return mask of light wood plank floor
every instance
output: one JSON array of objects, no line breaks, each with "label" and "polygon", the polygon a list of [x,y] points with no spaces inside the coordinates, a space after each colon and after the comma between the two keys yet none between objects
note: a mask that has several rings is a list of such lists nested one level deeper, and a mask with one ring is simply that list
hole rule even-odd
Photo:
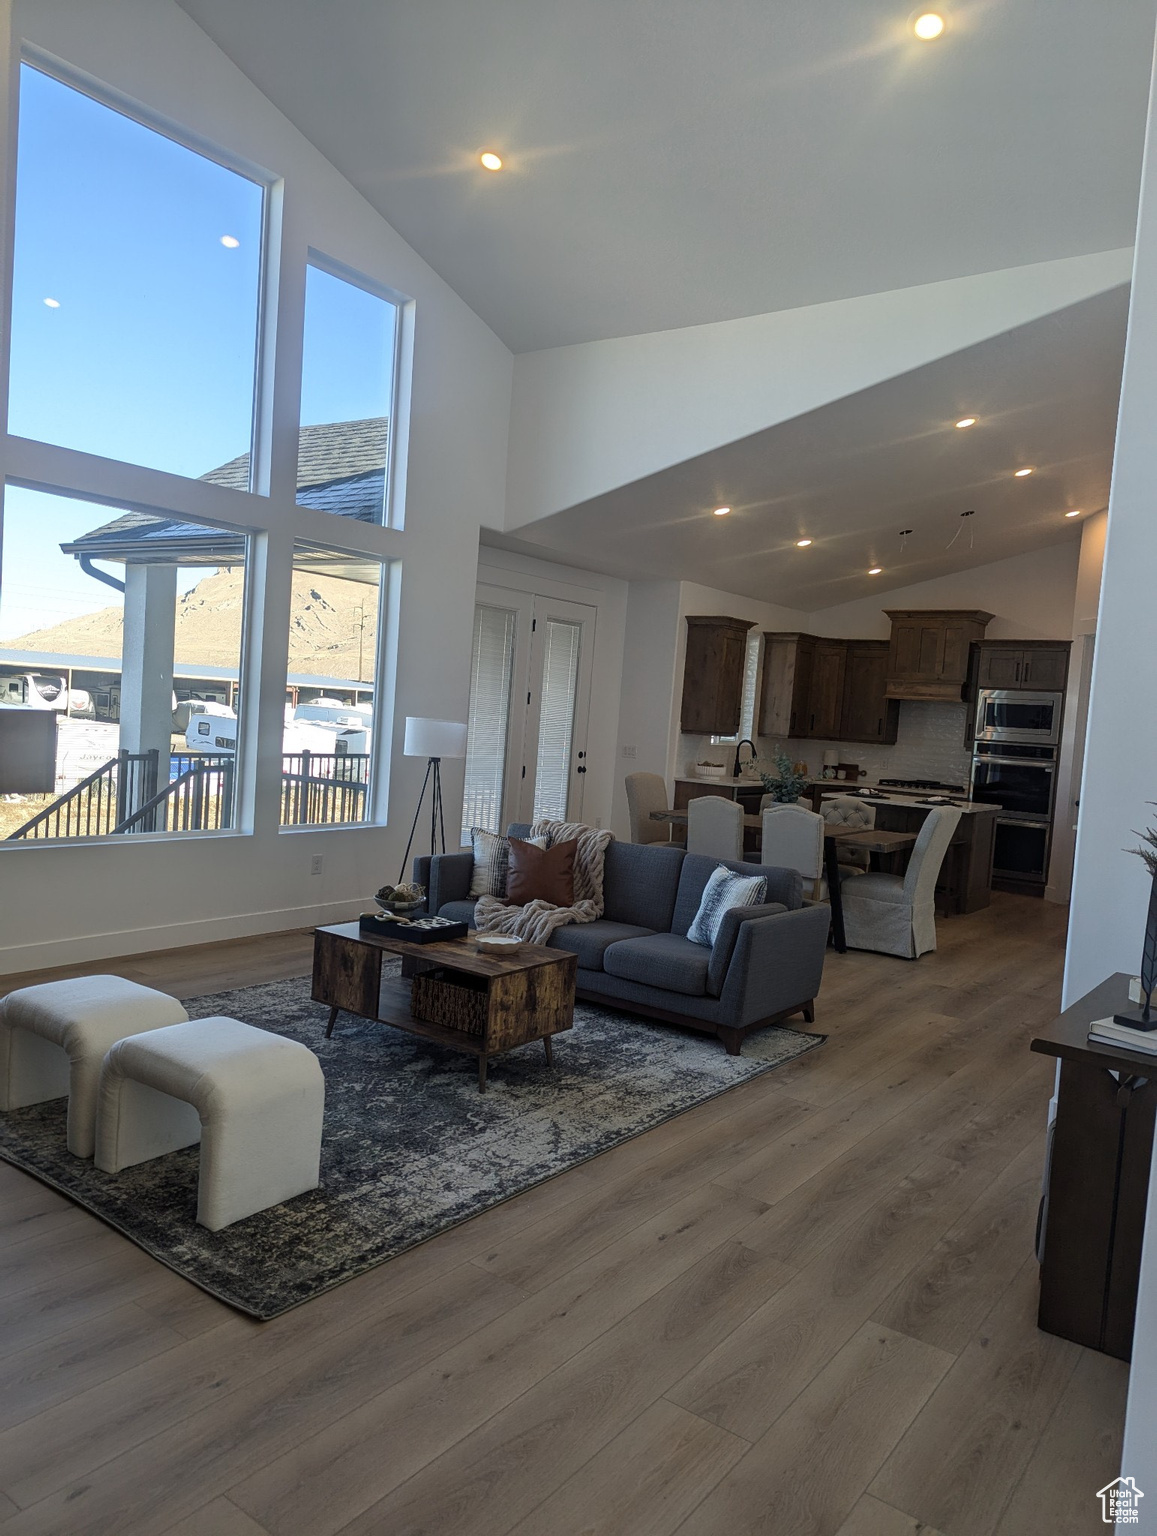
[{"label": "light wood plank floor", "polygon": [[[1094,1492],[1117,1473],[1127,1367],[1036,1330],[1032,1242],[1051,1069],[1026,1042],[1057,1010],[1066,913],[1048,904],[1002,894],[987,912],[940,922],[941,950],[915,964],[867,954],[830,955],[816,1022],[829,1044],[489,1212],[273,1323],[254,1324],[197,1291],[81,1210],[0,1163],[0,1524],[4,1536],[418,1536],[744,1536],[1056,1536],[1098,1529]],[[91,965],[187,995],[305,972],[311,937],[296,933]],[[42,975],[4,978],[3,991]]]}]

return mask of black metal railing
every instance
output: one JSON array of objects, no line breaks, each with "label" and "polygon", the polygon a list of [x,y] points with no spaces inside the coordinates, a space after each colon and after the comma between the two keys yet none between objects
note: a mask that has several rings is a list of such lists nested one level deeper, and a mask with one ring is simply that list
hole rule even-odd
[{"label": "black metal railing", "polygon": [[233,824],[235,757],[231,754],[171,754],[171,780],[112,829],[115,834],[146,831],[176,832],[181,831],[214,831],[226,829]]},{"label": "black metal railing", "polygon": [[334,753],[305,752],[284,754],[282,768],[281,825],[318,825],[355,822],[364,819],[368,790],[370,766],[370,754]]},{"label": "black metal railing", "polygon": [[[154,750],[137,755],[122,751],[10,834],[9,840],[73,839],[150,832],[216,831],[235,825],[236,760],[233,754],[171,753],[168,782],[160,783],[159,754]],[[281,821],[283,825],[319,825],[358,822],[365,817],[370,769],[369,754],[320,753],[307,751],[282,755]]]},{"label": "black metal railing", "polygon": [[155,749],[141,754],[121,752],[71,788],[10,835],[8,840],[42,840],[105,836],[114,833],[135,807],[156,794],[158,782],[158,753]]}]

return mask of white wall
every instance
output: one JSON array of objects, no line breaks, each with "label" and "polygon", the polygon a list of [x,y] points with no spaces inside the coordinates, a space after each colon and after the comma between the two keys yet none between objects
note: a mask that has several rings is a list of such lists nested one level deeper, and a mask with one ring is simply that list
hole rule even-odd
[{"label": "white wall", "polygon": [[884,609],[980,609],[995,615],[985,632],[988,639],[1070,639],[1081,543],[1076,534],[1070,539],[1030,553],[956,572],[950,575],[881,593],[879,597],[859,600],[808,614],[806,628],[813,633],[840,638],[888,638],[891,628]]},{"label": "white wall", "polygon": [[[395,878],[425,764],[400,756],[400,722],[406,713],[465,719],[479,527],[503,522],[512,358],[504,346],[171,0],[20,0],[15,9],[16,35],[192,133],[284,179],[269,497],[250,496],[13,439],[3,441],[4,471],[67,491],[95,488],[107,496],[259,528],[270,577],[258,618],[250,677],[263,680],[256,795],[251,833],[165,842],[133,837],[113,845],[52,847],[0,846],[0,972],[284,928],[352,914],[384,879]],[[400,562],[400,604],[392,615],[398,666],[386,827],[279,833],[276,826],[281,707],[287,639],[290,554],[293,536],[327,539]],[[404,528],[356,528],[294,505],[298,379],[306,252],[310,246],[412,299],[404,320],[405,348],[413,363],[396,410],[400,432],[409,416],[409,453],[403,465]],[[447,765],[446,789],[456,837],[462,771]],[[323,874],[310,876],[311,858],[324,854]],[[382,683],[382,714],[390,703],[389,676]]]},{"label": "white wall", "polygon": [[1083,521],[1074,605],[1070,662],[1058,763],[1056,798],[1047,898],[1067,902],[1071,893],[1076,825],[1087,730],[1091,664],[1095,649],[1095,637],[1108,513],[1101,512]]},{"label": "white wall", "polygon": [[1122,283],[1128,278],[1130,251],[1082,256],[731,321],[521,354],[515,361],[507,523],[508,531],[759,431]]},{"label": "white wall", "polygon": [[[1152,882],[1142,862],[1125,851],[1138,845],[1135,829],[1157,823],[1157,677],[1157,606],[1154,602],[1154,572],[1157,567],[1157,460],[1154,453],[1154,422],[1157,418],[1157,114],[1151,97],[1113,477],[1110,495],[1073,884],[1063,1000],[1067,1007],[1112,972],[1137,972]],[[1151,1182],[1121,1470],[1145,1490],[1140,1525],[1117,1529],[1157,1533],[1157,1443],[1152,1432],[1157,1415],[1157,1185]]]}]

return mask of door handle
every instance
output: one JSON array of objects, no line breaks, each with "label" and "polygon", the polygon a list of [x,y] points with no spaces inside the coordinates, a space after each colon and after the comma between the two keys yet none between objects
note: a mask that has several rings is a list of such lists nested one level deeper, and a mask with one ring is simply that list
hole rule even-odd
[{"label": "door handle", "polygon": [[576,772],[579,774],[585,774],[587,770],[585,766],[577,766]]}]

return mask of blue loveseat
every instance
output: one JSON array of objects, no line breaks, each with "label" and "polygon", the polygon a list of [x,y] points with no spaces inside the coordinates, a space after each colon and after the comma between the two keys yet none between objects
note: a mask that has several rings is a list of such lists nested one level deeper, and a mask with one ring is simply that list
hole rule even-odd
[{"label": "blue loveseat", "polygon": [[[719,1036],[730,1054],[738,1054],[746,1034],[799,1013],[812,1023],[827,944],[829,913],[826,906],[803,907],[801,877],[795,870],[718,860],[666,845],[642,845],[613,841],[607,849],[604,874],[604,917],[592,923],[563,927],[552,934],[551,945],[577,954],[576,996]],[[686,936],[709,876],[721,861],[742,874],[764,874],[768,883],[766,904],[728,911],[712,949],[691,942]],[[414,879],[427,888],[429,911],[473,924],[474,900],[468,896],[474,862],[471,852],[422,857],[414,863]],[[527,825],[511,825],[510,836],[528,836]]]}]

